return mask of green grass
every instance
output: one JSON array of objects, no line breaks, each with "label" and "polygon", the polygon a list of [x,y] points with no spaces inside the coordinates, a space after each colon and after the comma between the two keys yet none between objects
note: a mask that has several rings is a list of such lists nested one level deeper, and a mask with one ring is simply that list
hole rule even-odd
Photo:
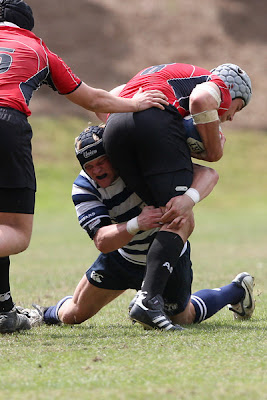
[{"label": "green grass", "polygon": [[[223,159],[213,165],[220,174],[219,183],[210,197],[195,207],[196,228],[191,238],[194,273],[193,290],[216,287],[229,283],[237,273],[246,270],[255,276],[256,281],[255,294],[257,307],[251,321],[236,322],[226,308],[212,318],[177,334],[143,330],[139,325],[132,326],[127,316],[127,306],[135,292],[129,290],[105,308],[92,319],[79,326],[43,326],[23,333],[0,336],[1,371],[0,378],[1,385],[0,400],[88,399],[92,400],[157,399],[242,400],[267,399],[266,371],[267,367],[266,353],[267,299],[266,291],[267,265],[267,241],[266,216],[267,191],[266,178],[267,134],[254,132],[227,132],[227,145]],[[33,235],[31,245],[27,251],[12,258],[11,279],[13,296],[17,303],[28,307],[34,302],[50,306],[66,294],[72,294],[76,285],[97,254],[93,244],[78,225],[71,199],[71,185],[79,170],[73,151],[74,139],[86,125],[86,121],[66,119],[52,120],[37,118],[31,120],[34,130],[34,151],[38,183],[38,191]]]}]

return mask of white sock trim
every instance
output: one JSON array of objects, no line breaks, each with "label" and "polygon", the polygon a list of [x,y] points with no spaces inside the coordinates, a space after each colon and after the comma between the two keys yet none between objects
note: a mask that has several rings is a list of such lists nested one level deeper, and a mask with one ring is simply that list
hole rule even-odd
[{"label": "white sock trim", "polygon": [[63,303],[67,300],[72,298],[74,296],[69,296],[71,295],[67,296],[66,296],[57,303],[56,308],[56,315],[59,321],[58,312]]},{"label": "white sock trim", "polygon": [[201,321],[205,320],[207,313],[207,307],[204,301],[200,297],[193,295],[192,294],[191,299],[195,301],[199,308],[200,312],[200,316],[198,322],[203,322]]}]

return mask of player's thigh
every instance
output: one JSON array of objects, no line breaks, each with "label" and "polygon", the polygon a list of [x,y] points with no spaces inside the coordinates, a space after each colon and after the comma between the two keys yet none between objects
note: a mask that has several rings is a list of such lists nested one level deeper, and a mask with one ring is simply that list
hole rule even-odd
[{"label": "player's thigh", "polygon": [[5,226],[12,229],[25,238],[25,240],[29,240],[31,236],[32,230],[34,209],[35,205],[35,190],[27,188],[0,188],[0,221],[1,229],[3,230]]},{"label": "player's thigh", "polygon": [[187,189],[191,186],[193,178],[193,174],[189,167],[188,169],[184,169],[151,175],[146,177],[146,182],[149,189],[153,196],[154,201],[153,202],[155,207],[165,206],[166,204],[171,198],[184,194]]},{"label": "player's thigh", "polygon": [[17,232],[22,234],[25,238],[29,238],[30,239],[32,231],[33,221],[33,214],[26,214],[12,213],[0,212],[0,229],[3,230],[5,226]]},{"label": "player's thigh", "polygon": [[27,116],[13,109],[0,108],[0,129],[1,133],[0,140],[0,168],[1,172],[0,177],[0,188],[27,188],[36,190],[36,181],[32,155],[32,145],[31,147],[32,132],[31,125],[27,122]]},{"label": "player's thigh", "polygon": [[[149,199],[150,204],[163,206],[172,197],[179,194],[175,188],[180,186],[191,185],[193,172],[192,163],[189,150],[183,132],[183,125],[179,113],[164,111],[152,108],[138,113],[114,114],[109,118],[104,134],[104,145],[107,153],[123,180],[129,188],[137,192],[140,197],[144,200]],[[187,170],[189,175],[191,175],[189,179],[176,171]],[[164,197],[162,194],[161,184],[163,179],[165,179]],[[160,194],[160,202],[158,200]]]}]

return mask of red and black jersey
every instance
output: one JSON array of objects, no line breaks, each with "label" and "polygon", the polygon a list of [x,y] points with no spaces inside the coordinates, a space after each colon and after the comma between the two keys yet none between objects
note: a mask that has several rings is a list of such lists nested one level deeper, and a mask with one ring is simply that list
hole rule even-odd
[{"label": "red and black jersey", "polygon": [[14,27],[0,26],[0,107],[6,107],[13,108],[22,112],[29,116],[31,112],[28,107],[34,90],[38,89],[43,83],[49,84],[54,90],[61,94],[68,94],[72,92],[81,84],[81,80],[75,75],[62,59],[48,49],[41,39],[28,30]]},{"label": "red and black jersey", "polygon": [[177,63],[165,64],[149,67],[141,71],[128,82],[120,94],[121,97],[131,98],[137,92],[140,87],[142,87],[143,91],[157,89],[163,92],[168,98],[169,103],[175,107],[183,117],[189,114],[189,96],[196,85],[207,81],[214,82],[219,88],[221,92],[221,99],[222,99],[218,114],[221,115],[228,109],[231,103],[231,95],[225,83],[217,76],[207,70],[193,65]]}]

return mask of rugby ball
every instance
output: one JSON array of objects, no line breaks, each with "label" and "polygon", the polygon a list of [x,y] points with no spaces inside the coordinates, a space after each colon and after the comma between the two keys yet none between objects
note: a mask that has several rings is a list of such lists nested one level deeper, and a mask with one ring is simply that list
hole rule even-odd
[{"label": "rugby ball", "polygon": [[194,153],[200,153],[204,151],[205,149],[200,136],[196,127],[197,126],[193,124],[193,120],[192,117],[185,117],[183,120],[184,125],[186,134],[186,140],[191,152]]}]

